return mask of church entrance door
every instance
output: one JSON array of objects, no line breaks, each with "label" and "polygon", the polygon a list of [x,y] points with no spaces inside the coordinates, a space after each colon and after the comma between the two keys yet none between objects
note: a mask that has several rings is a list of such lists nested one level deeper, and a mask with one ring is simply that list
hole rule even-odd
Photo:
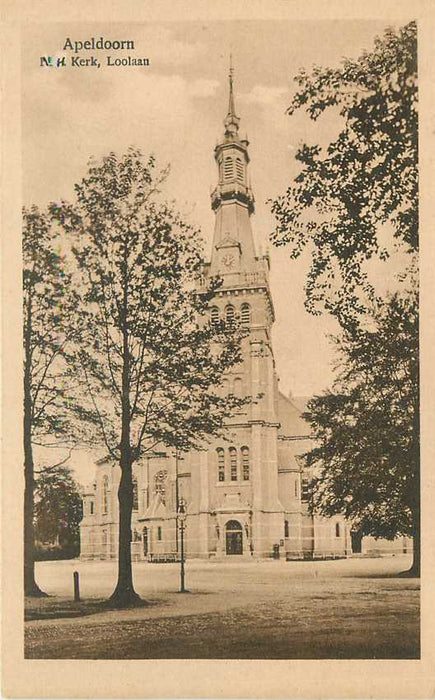
[{"label": "church entrance door", "polygon": [[242,526],[238,521],[232,520],[226,524],[226,555],[239,555],[243,554],[243,547]]}]

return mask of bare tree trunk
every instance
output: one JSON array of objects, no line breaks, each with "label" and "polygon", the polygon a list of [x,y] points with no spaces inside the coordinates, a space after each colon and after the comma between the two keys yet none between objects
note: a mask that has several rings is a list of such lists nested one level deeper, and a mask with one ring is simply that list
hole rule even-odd
[{"label": "bare tree trunk", "polygon": [[421,574],[421,541],[420,522],[418,522],[418,526],[414,527],[413,544],[413,561],[409,574],[419,578]]},{"label": "bare tree trunk", "polygon": [[414,413],[413,428],[413,444],[410,453],[410,458],[414,465],[415,475],[411,484],[410,505],[412,514],[413,554],[413,562],[411,567],[407,573],[410,576],[420,577],[421,571],[421,488],[420,465],[420,428],[418,404]]},{"label": "bare tree trunk", "polygon": [[119,535],[118,558],[118,579],[116,587],[109,601],[119,607],[126,607],[134,605],[140,601],[140,597],[134,590],[132,570],[131,547],[131,524],[133,492],[132,483],[132,470],[131,465],[124,464],[121,468],[122,472],[121,479],[118,491],[119,513]]},{"label": "bare tree trunk", "polygon": [[[412,496],[411,496],[413,549],[412,565],[408,573],[411,576],[420,576],[421,568],[421,487],[420,464],[420,421],[419,402],[417,402],[414,412],[413,429],[413,443],[411,453],[411,458],[414,464],[415,474],[412,485]],[[419,387],[419,377],[417,373],[415,380]]]},{"label": "bare tree trunk", "polygon": [[124,280],[124,295],[123,360],[122,383],[122,408],[121,457],[120,461],[121,477],[118,493],[119,511],[118,583],[109,601],[119,607],[126,607],[136,605],[141,599],[134,589],[132,572],[131,545],[132,536],[131,527],[133,500],[132,465],[133,464],[130,437],[131,411],[130,400],[130,356],[129,352],[127,316],[128,310],[128,284]]},{"label": "bare tree trunk", "polygon": [[24,399],[24,418],[23,422],[24,442],[24,472],[25,480],[24,503],[24,591],[26,596],[41,597],[47,595],[40,589],[35,580],[34,545],[34,528],[33,524],[34,510],[34,468],[32,442],[32,405],[30,385],[30,336],[31,310],[29,302],[27,313],[25,336]]},{"label": "bare tree trunk", "polygon": [[47,595],[40,589],[35,580],[34,545],[34,530],[33,523],[34,501],[34,480],[33,467],[32,448],[27,446],[25,449],[25,458],[24,462],[25,478],[24,507],[24,590],[26,596],[41,597]]}]

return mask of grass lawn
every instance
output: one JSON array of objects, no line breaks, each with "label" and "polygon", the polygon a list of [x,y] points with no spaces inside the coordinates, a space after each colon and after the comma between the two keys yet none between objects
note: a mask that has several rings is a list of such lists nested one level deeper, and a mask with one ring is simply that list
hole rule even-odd
[{"label": "grass lawn", "polygon": [[[109,562],[47,562],[37,565],[37,580],[50,598],[27,600],[25,658],[61,658],[118,659],[161,658],[296,659],[419,658],[419,580],[396,576],[410,565],[409,556],[391,558],[346,560],[327,562],[248,562],[230,563],[188,562],[186,569],[189,594],[178,594],[179,566],[170,564],[135,564],[135,587],[145,601],[140,608],[120,611],[104,608],[104,598],[110,594],[116,578],[116,564]],[[78,604],[71,601],[73,569],[80,572],[83,601]]]}]

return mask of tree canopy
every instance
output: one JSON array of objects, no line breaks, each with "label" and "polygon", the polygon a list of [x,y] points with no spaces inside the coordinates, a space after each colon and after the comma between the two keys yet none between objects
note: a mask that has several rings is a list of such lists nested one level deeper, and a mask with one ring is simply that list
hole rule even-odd
[{"label": "tree canopy", "polygon": [[78,486],[74,480],[69,469],[65,465],[42,470],[36,479],[35,508],[34,512],[35,538],[41,543],[55,544],[64,549],[70,550],[71,554],[77,556],[80,550],[79,524],[82,518],[82,501]]},{"label": "tree canopy", "polygon": [[356,331],[346,331],[336,339],[338,376],[331,391],[311,399],[304,417],[309,421],[316,446],[305,455],[306,465],[314,472],[310,490],[310,509],[325,515],[343,514],[361,533],[391,539],[398,535],[416,536],[419,522],[419,411],[418,295],[396,295],[373,308],[370,326]]},{"label": "tree canopy", "polygon": [[69,426],[65,410],[65,403],[68,399],[65,374],[65,359],[72,336],[72,311],[76,300],[71,285],[71,271],[68,271],[65,256],[60,247],[49,213],[40,211],[36,206],[23,209],[23,303],[25,366],[25,396],[30,400],[29,415],[32,441],[44,445],[55,435],[68,437]]},{"label": "tree canopy", "polygon": [[315,68],[309,73],[302,69],[295,79],[298,87],[288,110],[289,115],[302,108],[312,120],[317,120],[328,110],[336,110],[340,131],[337,138],[326,146],[303,144],[295,154],[302,167],[293,184],[271,205],[278,224],[272,238],[275,245],[289,245],[291,258],[296,259],[307,246],[311,249],[312,259],[306,285],[306,305],[311,312],[318,313],[324,308],[335,315],[342,325],[355,319],[355,312],[364,310],[371,290],[365,267],[365,261],[376,254],[385,259],[389,254],[389,247],[383,245],[382,231],[388,230],[397,246],[413,254],[418,249],[418,125],[417,102],[417,29],[414,21],[396,31],[388,29],[382,38],[376,38],[373,50],[363,53],[357,60],[347,59],[340,68]]},{"label": "tree canopy", "polygon": [[183,220],[180,214],[160,197],[160,188],[167,176],[167,171],[157,172],[154,158],[144,159],[138,150],[130,149],[124,156],[112,154],[90,167],[87,177],[76,186],[77,204],[53,208],[53,212],[69,235],[79,270],[75,283],[80,297],[76,321],[80,335],[72,362],[75,376],[81,377],[81,391],[76,410],[91,442],[97,438],[115,461],[121,458],[122,420],[128,402],[127,415],[130,427],[131,457],[134,461],[160,443],[187,450],[201,445],[203,439],[220,431],[228,412],[243,405],[244,399],[224,395],[218,390],[223,372],[241,360],[240,342],[244,332],[233,325],[211,324],[207,307],[219,284],[215,279],[206,287],[201,285],[202,261],[202,241],[197,230]]}]

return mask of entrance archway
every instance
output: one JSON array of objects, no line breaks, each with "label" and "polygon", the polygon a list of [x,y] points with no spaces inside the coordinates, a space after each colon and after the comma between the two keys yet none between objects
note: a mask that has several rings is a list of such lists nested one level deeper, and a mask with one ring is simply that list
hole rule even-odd
[{"label": "entrance archway", "polygon": [[226,555],[239,555],[243,554],[243,540],[242,527],[240,523],[236,520],[232,520],[227,523],[225,527],[226,531]]}]

